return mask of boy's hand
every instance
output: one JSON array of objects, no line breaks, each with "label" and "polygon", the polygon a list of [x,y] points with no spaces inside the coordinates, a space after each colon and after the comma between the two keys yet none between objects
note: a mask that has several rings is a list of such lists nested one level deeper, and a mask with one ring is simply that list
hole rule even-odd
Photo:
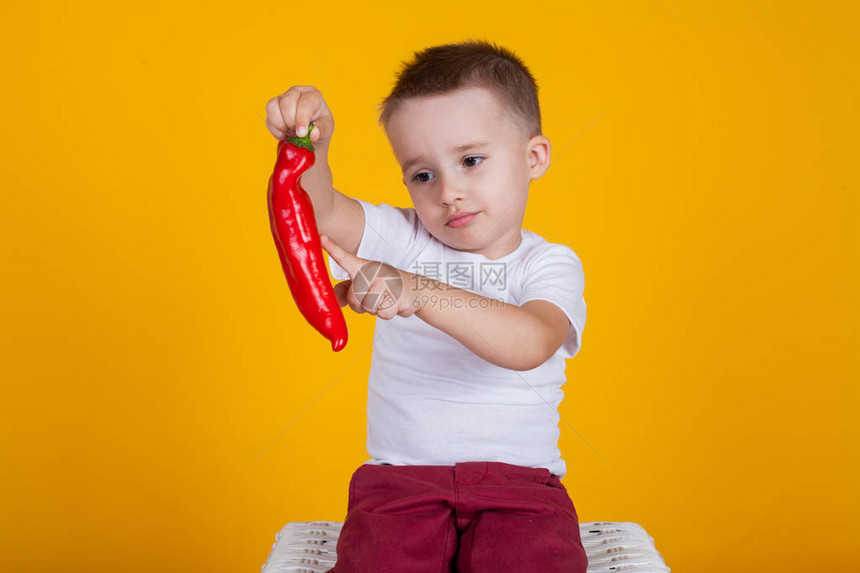
[{"label": "boy's hand", "polygon": [[335,285],[334,290],[341,307],[348,305],[357,313],[368,313],[389,321],[395,316],[409,317],[419,309],[417,290],[412,287],[414,275],[384,263],[360,258],[346,251],[325,235],[321,235],[321,244],[334,261],[348,273],[351,278]]},{"label": "boy's hand", "polygon": [[267,117],[266,124],[270,132],[279,140],[294,136],[303,137],[307,134],[309,122],[314,121],[314,128],[310,135],[311,142],[316,146],[326,146],[330,142],[334,129],[334,119],[321,93],[314,86],[293,86],[284,93],[269,100],[266,106]]}]

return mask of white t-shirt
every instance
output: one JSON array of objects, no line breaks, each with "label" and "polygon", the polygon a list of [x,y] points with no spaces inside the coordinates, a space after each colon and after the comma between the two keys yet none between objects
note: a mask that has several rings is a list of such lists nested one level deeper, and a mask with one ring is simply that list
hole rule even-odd
[{"label": "white t-shirt", "polygon": [[[367,417],[367,451],[372,459],[365,463],[403,465],[450,465],[466,461],[495,461],[530,467],[544,467],[560,478],[567,470],[557,445],[560,433],[558,407],[563,397],[566,361],[578,352],[586,319],[583,269],[578,255],[566,245],[550,243],[533,232],[522,230],[522,242],[514,252],[493,261],[478,253],[460,252],[441,243],[423,227],[414,209],[359,201],[365,212],[364,233],[356,255],[362,258],[383,262],[405,271],[432,278],[448,285],[517,306],[531,300],[547,300],[557,305],[572,323],[564,343],[546,363],[529,371],[516,371],[497,366],[476,355],[457,340],[415,316],[376,320],[368,388]],[[328,258],[333,277],[342,281],[350,277],[334,260]],[[441,298],[446,291],[434,291]]]}]

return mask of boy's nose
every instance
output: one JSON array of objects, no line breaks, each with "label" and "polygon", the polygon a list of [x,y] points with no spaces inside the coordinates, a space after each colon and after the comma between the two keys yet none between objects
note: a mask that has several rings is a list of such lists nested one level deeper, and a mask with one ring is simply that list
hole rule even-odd
[{"label": "boy's nose", "polygon": [[440,200],[443,205],[452,205],[457,200],[463,200],[465,192],[459,180],[452,178],[445,178],[442,183],[441,188]]}]

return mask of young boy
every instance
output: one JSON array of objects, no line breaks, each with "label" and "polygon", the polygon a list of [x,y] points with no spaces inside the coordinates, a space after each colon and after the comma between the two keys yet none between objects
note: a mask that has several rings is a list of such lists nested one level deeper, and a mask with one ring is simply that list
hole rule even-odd
[{"label": "young boy", "polygon": [[372,457],[351,476],[347,513],[337,546],[338,560],[332,572],[462,573],[541,572],[586,573],[587,563],[574,506],[560,479],[567,471],[557,446],[565,360],[577,354],[586,317],[582,263],[573,250],[522,228],[530,183],[549,168],[551,143],[541,132],[536,81],[518,57],[506,49],[485,42],[473,41],[425,49],[401,69],[391,94],[382,102],[380,119],[400,167],[414,208],[403,208],[353,199],[334,189],[327,157],[335,122],[321,94],[311,86],[296,86],[267,103],[269,130],[278,138],[304,134],[313,120],[311,139],[316,149],[316,165],[302,176],[302,186],[309,192],[333,276],[347,280],[334,287],[341,305],[377,316],[370,373],[367,409],[367,452]]}]

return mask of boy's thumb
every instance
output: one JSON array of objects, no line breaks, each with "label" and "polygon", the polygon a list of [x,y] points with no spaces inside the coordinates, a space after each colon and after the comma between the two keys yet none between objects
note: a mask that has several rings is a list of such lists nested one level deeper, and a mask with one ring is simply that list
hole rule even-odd
[{"label": "boy's thumb", "polygon": [[314,125],[310,135],[311,142],[315,143],[321,140],[327,141],[331,139],[334,129],[334,121],[332,116],[328,115],[313,120]]}]

